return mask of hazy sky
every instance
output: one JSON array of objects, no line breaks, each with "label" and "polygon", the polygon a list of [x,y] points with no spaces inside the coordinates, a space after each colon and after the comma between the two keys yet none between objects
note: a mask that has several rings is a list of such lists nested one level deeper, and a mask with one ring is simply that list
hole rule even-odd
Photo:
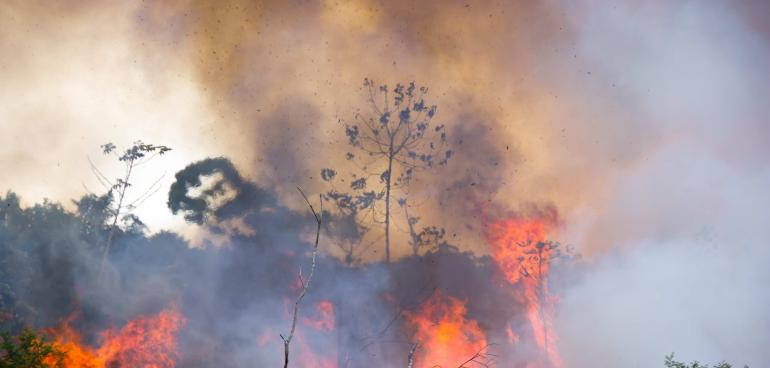
[{"label": "hazy sky", "polygon": [[[99,145],[110,141],[123,146],[137,139],[173,147],[174,151],[141,169],[137,187],[163,176],[164,188],[138,210],[153,230],[183,227],[182,221],[165,210],[165,192],[175,172],[194,160],[210,156],[227,156],[254,181],[278,189],[290,201],[296,184],[316,192],[323,188],[317,174],[322,167],[342,165],[344,137],[339,120],[350,119],[366,102],[360,86],[364,76],[389,84],[412,80],[430,87],[433,102],[439,105],[437,120],[446,123],[458,155],[447,169],[423,180],[420,191],[428,201],[422,214],[426,221],[458,229],[470,219],[447,216],[437,203],[451,193],[471,193],[514,210],[531,203],[555,205],[564,221],[559,238],[595,261],[596,269],[565,299],[565,316],[581,315],[563,324],[565,340],[578,342],[585,327],[571,322],[592,319],[590,296],[604,291],[610,279],[639,277],[638,289],[615,294],[619,310],[627,310],[620,301],[644,296],[665,280],[645,276],[686,263],[731,273],[731,266],[717,262],[738,252],[737,259],[750,260],[731,283],[709,272],[687,284],[678,272],[671,276],[693,290],[724,286],[726,300],[740,299],[736,308],[757,323],[731,324],[705,310],[694,322],[682,316],[682,308],[660,308],[675,323],[714,321],[705,333],[746,333],[753,341],[728,350],[766,364],[770,357],[755,346],[769,342],[768,273],[759,270],[767,263],[770,173],[770,72],[770,27],[765,16],[770,10],[765,2],[675,1],[666,2],[544,1],[490,2],[339,1],[259,3],[248,1],[74,2],[5,1],[0,6],[0,169],[0,188],[18,191],[28,204],[47,198],[62,202],[101,188],[89,169],[88,157],[112,177],[120,168],[100,155]],[[686,345],[693,353],[714,352],[710,343]],[[645,354],[658,363],[663,347],[654,344]],[[640,323],[649,337],[662,332],[653,325]],[[575,365],[595,363],[581,354],[570,359]],[[617,335],[616,320],[606,326],[607,335]],[[594,351],[582,345],[572,344],[576,352]],[[617,357],[634,355],[622,349],[618,344]],[[638,363],[643,360],[619,358],[618,363]],[[595,345],[596,353],[615,346]],[[612,314],[600,309],[595,318]],[[456,201],[445,206],[464,206]]]}]

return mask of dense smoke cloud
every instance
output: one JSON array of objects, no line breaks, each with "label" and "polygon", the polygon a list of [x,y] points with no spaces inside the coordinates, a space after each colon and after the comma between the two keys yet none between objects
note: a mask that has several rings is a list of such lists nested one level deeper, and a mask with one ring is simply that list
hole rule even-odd
[{"label": "dense smoke cloud", "polygon": [[[598,256],[582,279],[565,296],[560,323],[566,361],[575,365],[654,366],[664,352],[676,350],[682,356],[760,366],[770,361],[770,356],[760,347],[769,344],[770,300],[763,290],[768,278],[770,234],[763,223],[768,216],[768,124],[770,112],[760,96],[767,95],[767,77],[756,73],[769,58],[766,36],[726,5],[688,2],[674,5],[621,6],[589,13],[578,44],[578,51],[593,62],[592,75],[605,79],[604,86],[589,86],[589,111],[597,117],[596,129],[591,130],[599,150],[587,151],[588,156],[612,157],[613,163],[598,173],[595,195],[566,218],[578,246],[586,251],[610,248],[607,255]],[[604,106],[616,106],[618,119],[599,116]]]},{"label": "dense smoke cloud", "polygon": [[[73,209],[68,200],[83,195],[83,185],[98,193],[85,158],[108,140],[124,145],[138,138],[175,148],[172,154],[148,170],[141,180],[152,181],[165,172],[164,189],[170,188],[178,171],[194,176],[190,183],[209,189],[210,181],[195,182],[205,162],[185,166],[207,157],[227,156],[240,171],[236,181],[226,165],[209,181],[226,180],[219,197],[188,204],[186,210],[260,190],[283,219],[275,225],[293,238],[278,240],[294,244],[304,204],[293,192],[298,184],[313,194],[327,189],[319,177],[320,168],[348,169],[343,124],[366,106],[362,78],[390,84],[412,80],[428,87],[456,154],[448,167],[418,178],[412,191],[420,201],[421,222],[445,227],[451,244],[480,256],[487,252],[480,230],[480,209],[487,205],[524,212],[531,205],[556,209],[561,217],[558,240],[575,247],[587,260],[582,272],[559,278],[564,295],[558,326],[566,366],[636,365],[653,366],[669,351],[712,361],[724,358],[757,366],[770,360],[763,348],[770,343],[766,270],[770,235],[767,231],[770,139],[769,81],[763,70],[770,60],[767,8],[761,0],[731,4],[685,1],[648,4],[546,1],[513,3],[353,1],[342,4],[230,1],[103,4],[9,2],[0,6],[0,62],[0,75],[6,87],[0,93],[0,164],[8,175],[0,176],[0,187],[15,189],[31,204],[50,197]],[[153,231],[169,227],[199,241],[196,231],[232,235],[231,245],[265,235],[259,231],[260,206],[248,200],[236,217],[201,212],[192,228],[165,208],[165,198],[156,198],[137,212]],[[233,259],[215,259],[230,273],[211,283],[259,278],[246,270],[254,254],[233,250]],[[58,250],[44,248],[41,268],[53,268],[58,278],[77,283]],[[280,313],[281,305],[268,305],[245,313]],[[221,328],[252,328],[257,322],[245,320]],[[225,300],[236,300],[243,290],[235,288]],[[108,161],[93,159],[111,175]],[[90,268],[76,273],[84,277],[96,271]],[[395,254],[409,254],[405,244]],[[73,292],[62,288],[63,301]],[[234,341],[221,342],[237,351]]]}]

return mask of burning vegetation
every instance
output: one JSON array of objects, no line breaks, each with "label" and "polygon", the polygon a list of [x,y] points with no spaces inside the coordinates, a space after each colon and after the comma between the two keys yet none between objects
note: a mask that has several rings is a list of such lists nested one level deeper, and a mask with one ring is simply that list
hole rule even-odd
[{"label": "burning vegetation", "polygon": [[53,366],[58,364],[65,368],[94,368],[127,367],[170,368],[175,366],[178,356],[176,336],[179,330],[184,325],[185,320],[176,306],[152,316],[140,317],[127,322],[123,327],[116,329],[109,329],[101,333],[100,340],[98,347],[92,347],[84,344],[80,335],[71,325],[73,318],[68,318],[61,326],[52,329],[48,332],[54,337],[53,348],[64,354],[60,357],[52,356],[45,362]]},{"label": "burning vegetation", "polygon": [[[542,353],[538,366],[562,367],[557,348],[557,337],[553,329],[553,325],[556,297],[549,292],[548,275],[552,263],[560,254],[559,244],[549,241],[547,237],[548,226],[553,226],[552,219],[542,218],[513,218],[491,222],[486,229],[492,256],[509,284],[521,286],[513,290],[516,296],[525,306],[535,342]],[[511,332],[510,336],[518,336]]]},{"label": "burning vegetation", "polygon": [[0,1],[0,219],[0,368],[157,368],[180,367],[465,368],[704,367],[691,359],[741,361],[756,367],[770,366],[770,193],[770,16],[770,1],[501,1],[319,0],[13,1]]},{"label": "burning vegetation", "polygon": [[[459,362],[463,365],[475,359],[479,359],[476,355],[484,352],[489,346],[484,332],[475,320],[468,320],[465,302],[453,297],[444,297],[438,290],[434,295],[418,307],[416,311],[404,313],[407,329],[412,331],[412,339],[420,351],[413,357],[417,363],[415,367],[452,366]],[[480,360],[477,364],[485,364]]]},{"label": "burning vegetation", "polygon": [[[525,211],[478,205],[481,194],[472,184],[452,208],[467,208],[468,227],[483,239],[484,252],[463,251],[462,240],[447,237],[454,231],[426,223],[417,214],[419,200],[410,190],[426,190],[416,174],[451,166],[450,136],[443,125],[430,125],[438,107],[425,103],[428,90],[411,83],[390,88],[364,81],[369,111],[356,114],[355,123],[344,125],[348,143],[358,153],[346,152],[347,161],[367,160],[365,165],[355,164],[342,180],[342,168],[319,170],[328,187],[314,202],[299,191],[310,211],[297,210],[274,189],[245,178],[228,158],[219,157],[194,162],[177,172],[166,201],[171,212],[225,240],[227,244],[194,246],[173,232],[148,235],[143,222],[131,212],[147,193],[130,202],[134,169],[172,149],[138,142],[117,156],[127,174],[113,181],[92,167],[108,191],[103,195],[87,195],[74,202],[74,211],[50,201],[26,208],[11,191],[0,199],[0,273],[0,304],[3,327],[17,332],[30,325],[44,330],[43,339],[24,331],[17,340],[7,335],[3,362],[29,355],[37,358],[29,367],[134,368],[282,366],[336,368],[371,366],[420,368],[441,367],[563,368],[555,322],[560,300],[552,280],[574,269],[580,259],[556,242],[561,219],[551,205],[531,206]],[[104,154],[114,154],[116,146],[103,145]]]},{"label": "burning vegetation", "polygon": [[[105,196],[88,195],[77,201],[74,213],[50,202],[24,209],[13,192],[2,199],[3,261],[10,265],[3,296],[6,327],[29,325],[48,327],[61,320],[59,327],[45,329],[55,353],[43,361],[52,366],[92,368],[202,366],[235,367],[278,364],[282,345],[284,366],[344,368],[374,363],[382,367],[487,366],[497,365],[544,368],[561,367],[553,322],[557,299],[549,292],[548,276],[559,253],[558,244],[548,241],[557,217],[508,217],[480,223],[490,257],[462,251],[446,238],[447,230],[431,224],[419,229],[417,200],[409,196],[409,188],[418,188],[417,174],[451,164],[450,138],[443,125],[430,125],[438,107],[426,103],[428,89],[414,85],[376,86],[368,79],[364,83],[369,109],[345,127],[350,145],[359,153],[346,153],[351,162],[370,150],[379,152],[364,170],[380,172],[373,178],[351,171],[352,179],[343,187],[342,168],[321,170],[321,176],[331,187],[314,202],[303,195],[310,213],[292,209],[272,190],[245,179],[228,159],[214,157],[191,164],[176,174],[167,199],[170,211],[229,240],[227,246],[192,247],[172,232],[147,236],[142,221],[131,212],[146,195],[132,185],[138,167],[152,160],[157,165],[171,148],[138,142],[121,154],[113,144],[103,145],[104,154],[114,154],[126,168],[125,176],[112,181],[93,165],[92,170],[109,190]],[[391,244],[402,243],[408,253],[392,259]],[[403,225],[408,232],[393,232]],[[63,314],[77,307],[78,314]],[[310,236],[312,219],[315,236]]]}]

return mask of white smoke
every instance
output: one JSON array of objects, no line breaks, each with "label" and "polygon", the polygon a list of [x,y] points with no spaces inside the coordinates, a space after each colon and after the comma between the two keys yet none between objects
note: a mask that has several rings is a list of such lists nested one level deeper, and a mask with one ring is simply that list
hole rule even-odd
[{"label": "white smoke", "polygon": [[[676,4],[621,5],[584,10],[577,54],[585,58],[595,74],[609,78],[617,90],[614,96],[590,95],[591,109],[629,111],[630,119],[618,119],[622,114],[610,116],[591,128],[597,140],[627,144],[612,149],[626,154],[623,164],[607,170],[593,202],[588,201],[567,215],[567,237],[592,255],[585,274],[565,294],[557,325],[566,367],[614,366],[633,367],[661,367],[664,355],[675,351],[681,360],[729,361],[736,365],[765,366],[770,362],[770,288],[770,232],[766,223],[770,216],[769,112],[766,101],[769,77],[761,71],[770,59],[766,35],[760,34],[726,4],[692,2]],[[618,140],[617,132],[638,132],[638,139]]]}]

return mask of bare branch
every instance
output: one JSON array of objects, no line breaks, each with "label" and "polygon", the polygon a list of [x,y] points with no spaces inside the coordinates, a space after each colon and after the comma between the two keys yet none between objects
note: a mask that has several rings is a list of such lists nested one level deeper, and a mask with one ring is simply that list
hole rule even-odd
[{"label": "bare branch", "polygon": [[471,366],[467,365],[472,363],[477,366],[484,367],[491,367],[494,362],[494,355],[487,352],[491,344],[487,344],[478,351],[470,358],[462,363],[456,368],[466,368]]},{"label": "bare branch", "polygon": [[129,204],[130,207],[136,208],[142,204],[142,203],[148,199],[158,191],[161,189],[160,181],[165,177],[165,174],[159,177],[156,181],[151,184],[145,192],[134,200],[134,201]]},{"label": "bare branch", "polygon": [[113,184],[96,166],[90,158],[91,157],[87,157],[88,160],[92,171],[97,179],[105,188],[105,189],[110,190],[111,187],[112,189]]},{"label": "bare branch", "polygon": [[413,368],[414,364],[414,356],[417,349],[419,345],[419,341],[415,341],[412,345],[408,354],[407,367],[408,368]]},{"label": "bare branch", "polygon": [[[287,368],[289,363],[289,350],[290,344],[295,334],[299,308],[302,301],[310,288],[310,285],[315,271],[322,220],[320,216],[299,186],[297,189],[304,199],[311,211],[315,219],[317,227],[315,241],[313,248],[310,273],[309,274],[306,281],[302,281],[301,270],[300,273],[300,278],[302,285],[302,290],[294,304],[291,328],[289,334],[285,337],[281,334],[280,336],[284,343],[284,368]],[[319,196],[320,202],[320,211],[323,207],[322,196]]]}]

